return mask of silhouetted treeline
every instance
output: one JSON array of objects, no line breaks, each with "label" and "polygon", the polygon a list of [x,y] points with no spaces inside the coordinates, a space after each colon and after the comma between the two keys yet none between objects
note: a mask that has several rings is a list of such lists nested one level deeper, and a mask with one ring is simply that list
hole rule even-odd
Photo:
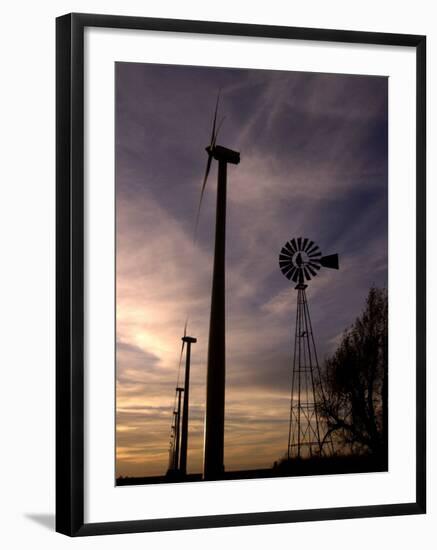
[{"label": "silhouetted treeline", "polygon": [[336,351],[325,363],[324,374],[324,394],[321,398],[318,406],[321,416],[325,419],[329,432],[333,436],[337,449],[353,454],[368,454],[386,457],[387,452],[388,428],[388,298],[386,289],[372,287],[367,297],[364,310],[350,329],[346,330]]}]

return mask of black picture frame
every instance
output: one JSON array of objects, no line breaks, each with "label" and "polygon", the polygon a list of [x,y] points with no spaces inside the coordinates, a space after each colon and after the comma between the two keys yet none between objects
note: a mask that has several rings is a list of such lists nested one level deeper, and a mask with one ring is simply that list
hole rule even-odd
[{"label": "black picture frame", "polygon": [[[426,378],[425,373],[426,345],[426,268],[426,207],[426,36],[274,26],[87,14],[66,14],[56,20],[56,130],[57,136],[56,159],[56,225],[57,229],[56,246],[56,348],[56,531],[71,536],[79,536],[249,525],[417,514],[426,512]],[[205,34],[290,39],[399,46],[415,48],[417,65],[416,82],[416,195],[417,201],[416,328],[416,501],[404,503],[333,508],[152,519],[98,523],[84,523],[84,31],[86,27],[150,30]]]}]

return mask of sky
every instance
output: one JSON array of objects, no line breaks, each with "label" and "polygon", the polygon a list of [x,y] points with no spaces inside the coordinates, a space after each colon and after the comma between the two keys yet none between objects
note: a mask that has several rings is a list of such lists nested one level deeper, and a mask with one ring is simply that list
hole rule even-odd
[{"label": "sky", "polygon": [[116,476],[149,476],[165,474],[168,464],[169,439],[182,335],[188,317],[188,333],[199,341],[192,346],[188,472],[202,471],[206,371],[214,233],[217,166],[213,163],[202,206],[196,245],[192,236],[206,162],[215,102],[220,89],[219,120],[224,117],[217,143],[241,152],[241,164],[228,166],[226,277],[226,359],[225,470],[268,468],[287,451],[293,340],[297,292],[279,270],[278,255],[284,243],[294,237],[308,237],[319,245],[323,254],[339,253],[340,270],[322,269],[306,289],[320,361],[335,351],[343,333],[361,312],[370,286],[388,286],[388,79],[383,76],[368,76],[126,63],[116,63],[115,147],[116,159],[116,432]]}]

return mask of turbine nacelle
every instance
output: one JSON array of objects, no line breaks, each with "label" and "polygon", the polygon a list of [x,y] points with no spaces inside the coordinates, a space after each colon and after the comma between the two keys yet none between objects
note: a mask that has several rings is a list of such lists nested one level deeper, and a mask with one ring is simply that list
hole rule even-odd
[{"label": "turbine nacelle", "polygon": [[217,145],[209,145],[206,149],[208,155],[213,157],[215,160],[237,165],[240,163],[240,153],[224,147]]},{"label": "turbine nacelle", "polygon": [[184,343],[197,343],[197,339],[193,337],[184,335],[181,339]]}]

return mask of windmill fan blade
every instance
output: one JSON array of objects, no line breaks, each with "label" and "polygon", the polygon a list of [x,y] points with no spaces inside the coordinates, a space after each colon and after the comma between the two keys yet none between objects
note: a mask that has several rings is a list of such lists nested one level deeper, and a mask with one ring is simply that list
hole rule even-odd
[{"label": "windmill fan blade", "polygon": [[311,247],[307,249],[306,253],[307,252],[309,254],[314,253],[314,252],[319,250],[318,244],[312,243]]},{"label": "windmill fan blade", "polygon": [[328,268],[335,269],[339,269],[339,261],[338,254],[332,254],[334,255],[323,256],[320,260],[322,266]]},{"label": "windmill fan blade", "polygon": [[312,265],[307,264],[306,267],[307,270],[311,273],[313,277],[317,275],[317,272],[313,269],[314,268],[310,266]]},{"label": "windmill fan blade", "polygon": [[279,265],[281,269],[284,269],[293,266],[293,262],[289,258],[287,259],[280,259],[279,261]]},{"label": "windmill fan blade", "polygon": [[291,257],[295,252],[295,250],[294,250],[292,245],[291,242],[287,242],[282,250],[284,251],[284,249],[287,250]]},{"label": "windmill fan blade", "polygon": [[304,251],[307,252],[308,252],[308,251],[314,244],[315,243],[311,240],[307,239],[304,240],[308,241],[306,245],[304,245]]},{"label": "windmill fan blade", "polygon": [[309,253],[308,254],[309,258],[314,259],[312,258],[317,258],[321,256],[321,254],[320,250],[316,251],[313,252]]},{"label": "windmill fan blade", "polygon": [[288,274],[293,268],[294,267],[290,264],[286,266],[284,266],[280,268],[284,276],[288,276]]}]

